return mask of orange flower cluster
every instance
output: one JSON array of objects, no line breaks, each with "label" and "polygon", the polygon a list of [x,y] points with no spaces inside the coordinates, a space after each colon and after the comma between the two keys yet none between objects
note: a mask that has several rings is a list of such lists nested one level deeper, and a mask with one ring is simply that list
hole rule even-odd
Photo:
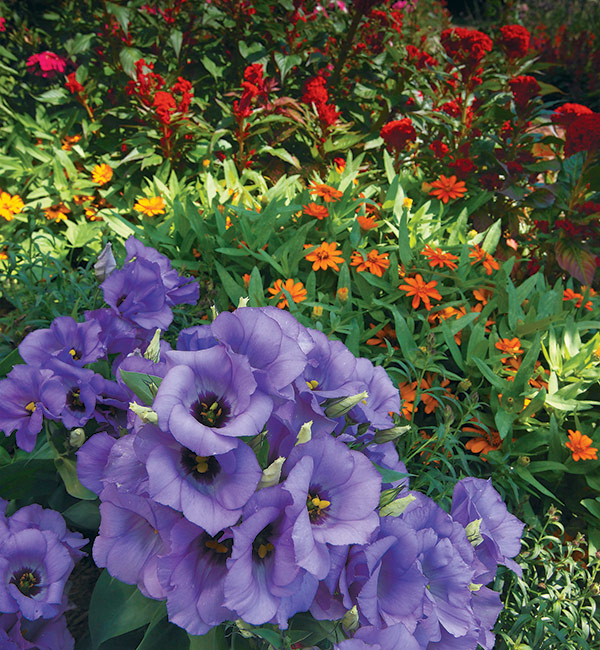
[{"label": "orange flower cluster", "polygon": [[[583,294],[576,292],[571,289],[565,289],[563,293],[563,301],[572,300],[576,300],[575,306],[579,308],[583,305]],[[584,306],[587,311],[592,311],[592,301],[588,300]],[[589,290],[589,295],[592,297],[597,295],[597,292],[591,288]],[[585,291],[586,287],[581,287]]]},{"label": "orange flower cluster", "polygon": [[307,291],[301,282],[296,282],[292,279],[288,279],[283,282],[280,278],[274,282],[274,286],[268,288],[268,292],[272,294],[268,299],[278,299],[279,301],[277,307],[281,309],[289,307],[289,304],[287,298],[283,292],[283,288],[289,293],[294,303],[298,303],[307,299]]},{"label": "orange flower cluster", "polygon": [[491,275],[494,270],[498,270],[499,268],[498,262],[488,253],[484,250],[478,245],[474,245],[471,249],[469,256],[471,258],[475,258],[471,265],[474,265],[481,261],[485,269],[487,275]]},{"label": "orange flower cluster", "polygon": [[[399,349],[396,331],[392,328],[390,324],[386,324],[385,326],[377,331],[372,338],[367,339],[366,344],[372,346],[377,346],[385,348],[387,347],[385,341],[388,340],[394,349]],[[369,324],[369,329],[374,329],[377,327],[373,324]]]},{"label": "orange flower cluster", "polygon": [[366,232],[373,229],[378,228],[379,224],[374,216],[358,216],[357,221],[359,224],[361,230]]},{"label": "orange flower cluster", "polygon": [[383,273],[389,266],[389,257],[388,253],[380,253],[375,249],[371,249],[364,260],[362,254],[357,251],[353,251],[351,258],[351,266],[357,267],[357,271],[360,272],[367,270],[371,273],[379,277],[382,277]]},{"label": "orange flower cluster", "polygon": [[583,434],[578,430],[568,430],[569,441],[564,444],[572,453],[572,457],[574,461],[585,460],[598,460],[597,455],[598,449],[592,446],[593,440],[588,436]]},{"label": "orange flower cluster", "polygon": [[155,197],[143,198],[138,198],[138,199],[134,206],[135,210],[151,217],[156,215],[165,213],[165,203],[161,196],[153,196]]},{"label": "orange flower cluster", "polygon": [[[401,402],[401,410],[403,415],[406,419],[411,420],[415,409],[415,404],[417,388],[420,388],[419,400],[424,404],[424,409],[426,414],[431,414],[436,410],[440,403],[433,393],[428,392],[432,387],[438,374],[426,372],[420,383],[416,380],[412,382],[401,382],[398,384],[400,392]],[[444,379],[440,381],[440,385],[444,390],[445,395],[452,398],[454,397],[450,391],[446,388],[450,383],[448,379]]]},{"label": "orange flower cluster", "polygon": [[414,278],[407,277],[405,280],[406,284],[399,285],[399,289],[405,291],[408,296],[413,296],[412,304],[413,310],[419,307],[421,300],[428,311],[432,308],[430,299],[441,300],[441,296],[435,287],[439,284],[435,281],[426,283],[420,274],[416,274]]},{"label": "orange flower cluster", "polygon": [[452,254],[444,252],[439,248],[433,248],[429,245],[426,245],[424,249],[421,251],[421,255],[425,256],[428,260],[431,268],[438,266],[441,268],[448,268],[455,271],[457,268],[455,261],[459,259],[458,257]]},{"label": "orange flower cluster", "polygon": [[477,434],[468,441],[465,446],[468,450],[475,454],[481,454],[483,462],[486,462],[485,455],[491,451],[500,449],[503,444],[498,431],[491,429],[487,431],[479,425],[477,419],[471,419],[472,424],[462,427],[462,432],[472,433]]},{"label": "orange flower cluster", "polygon": [[[522,354],[523,350],[519,339],[515,337],[511,339],[503,338],[496,342],[495,347],[502,352],[515,356]],[[504,363],[505,359],[502,360]]]},{"label": "orange flower cluster", "polygon": [[101,164],[95,166],[92,170],[92,180],[99,185],[103,185],[107,183],[111,180],[113,175],[113,171],[111,167],[107,164]]},{"label": "orange flower cluster", "polygon": [[58,223],[62,221],[67,221],[68,219],[67,215],[70,214],[70,209],[65,206],[63,202],[59,202],[58,204],[55,204],[45,209],[44,214],[49,221],[52,220]]},{"label": "orange flower cluster", "polygon": [[439,179],[431,183],[432,190],[429,193],[439,199],[445,204],[447,204],[449,200],[460,198],[466,194],[466,186],[464,181],[458,181],[455,175],[448,177],[440,175]]},{"label": "orange flower cluster", "polygon": [[310,193],[322,198],[327,203],[336,201],[340,199],[343,195],[343,193],[336,189],[328,185],[324,184],[320,184],[312,182],[309,188]]},{"label": "orange flower cluster", "polygon": [[[341,255],[341,251],[337,250],[337,242],[328,243],[324,241],[320,246],[305,255],[305,259],[308,261],[313,262],[312,269],[316,271],[321,269],[326,270],[330,267],[336,271],[339,271],[339,263],[343,264],[345,260]],[[304,248],[312,248],[312,245],[305,245]]]},{"label": "orange flower cluster", "polygon": [[[442,321],[455,317],[457,320],[466,315],[466,308],[463,306],[457,308],[449,306],[430,314],[428,321],[432,326]],[[460,345],[462,340],[462,330],[454,334],[454,339],[457,345]]]},{"label": "orange flower cluster", "polygon": [[326,206],[319,205],[311,201],[308,205],[303,205],[303,214],[307,216],[315,218],[321,220],[329,216],[329,212]]}]

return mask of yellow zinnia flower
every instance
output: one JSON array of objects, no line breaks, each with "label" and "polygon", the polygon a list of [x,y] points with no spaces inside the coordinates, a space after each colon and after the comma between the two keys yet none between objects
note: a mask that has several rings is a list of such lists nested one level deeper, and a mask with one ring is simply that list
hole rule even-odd
[{"label": "yellow zinnia flower", "polygon": [[144,214],[147,216],[153,216],[165,213],[165,203],[162,197],[156,196],[155,197],[145,198],[139,198],[137,202],[134,206],[135,210]]},{"label": "yellow zinnia flower", "polygon": [[107,164],[101,164],[95,166],[92,171],[92,178],[94,182],[100,185],[106,184],[111,180],[113,175],[113,171],[111,167]]}]

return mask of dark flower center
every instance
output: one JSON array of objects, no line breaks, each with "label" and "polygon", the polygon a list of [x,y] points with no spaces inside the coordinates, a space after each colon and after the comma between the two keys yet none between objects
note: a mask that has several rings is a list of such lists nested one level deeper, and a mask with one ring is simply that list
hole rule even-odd
[{"label": "dark flower center", "polygon": [[325,499],[320,498],[318,494],[318,490],[313,490],[315,493],[314,497],[310,492],[307,496],[307,507],[311,523],[316,524],[321,524],[326,519],[327,515],[325,511],[331,504],[331,502]]},{"label": "dark flower center", "polygon": [[116,304],[117,307],[120,307],[122,303],[126,300],[126,295],[124,294],[117,299]]},{"label": "dark flower center", "polygon": [[252,545],[252,557],[253,561],[261,561],[270,556],[275,549],[274,545],[270,540],[273,534],[272,526],[269,524],[257,535]]},{"label": "dark flower center", "polygon": [[10,580],[10,583],[16,585],[20,592],[27,597],[34,596],[40,592],[41,588],[39,585],[40,581],[39,573],[28,568],[23,568],[13,574]]},{"label": "dark flower center", "polygon": [[226,422],[230,413],[230,408],[222,399],[211,393],[212,394],[202,395],[190,406],[190,412],[195,419],[202,424],[208,427],[215,428],[223,427]]},{"label": "dark flower center", "polygon": [[223,533],[221,530],[216,536],[212,537],[206,533],[202,536],[201,541],[202,546],[212,552],[212,557],[215,562],[219,564],[224,564],[227,559],[231,556],[233,543],[233,539],[231,538],[222,539]]},{"label": "dark flower center", "polygon": [[187,475],[190,475],[199,482],[205,484],[210,484],[219,473],[221,469],[220,464],[214,456],[201,456],[197,455],[191,450],[184,448],[181,454],[181,463]]},{"label": "dark flower center", "polygon": [[68,393],[67,398],[67,403],[68,407],[72,410],[79,411],[85,411],[85,407],[84,403],[80,399],[80,389],[73,389]]}]

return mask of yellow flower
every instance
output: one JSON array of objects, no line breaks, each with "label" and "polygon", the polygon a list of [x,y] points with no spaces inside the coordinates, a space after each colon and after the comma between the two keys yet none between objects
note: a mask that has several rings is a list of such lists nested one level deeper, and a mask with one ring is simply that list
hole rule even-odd
[{"label": "yellow flower", "polygon": [[13,219],[14,215],[21,212],[24,206],[22,199],[17,195],[12,196],[6,192],[1,192],[0,197],[0,216],[9,221]]},{"label": "yellow flower", "polygon": [[70,211],[61,201],[59,203],[51,206],[45,209],[44,214],[48,220],[53,220],[57,223],[68,220],[67,215]]},{"label": "yellow flower", "polygon": [[102,185],[107,183],[111,180],[113,175],[113,171],[111,167],[107,164],[101,164],[95,166],[92,171],[92,177],[93,181],[99,185]]},{"label": "yellow flower", "polygon": [[137,202],[134,206],[135,210],[144,214],[147,216],[153,216],[165,213],[165,203],[162,197],[156,196],[155,197],[145,198],[139,198]]}]

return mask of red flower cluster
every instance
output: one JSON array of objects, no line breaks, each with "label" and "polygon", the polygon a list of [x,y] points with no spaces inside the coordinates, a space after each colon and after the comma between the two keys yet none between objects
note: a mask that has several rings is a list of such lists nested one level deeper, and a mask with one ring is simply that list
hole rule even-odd
[{"label": "red flower cluster", "polygon": [[457,158],[452,162],[448,165],[456,176],[461,179],[467,178],[476,168],[476,166],[473,161],[469,158]]},{"label": "red flower cluster", "polygon": [[536,79],[529,75],[522,75],[509,80],[509,85],[513,95],[515,103],[518,109],[524,109],[528,104],[531,99],[538,95],[541,89]]},{"label": "red flower cluster", "polygon": [[493,42],[487,35],[477,30],[473,30],[466,28],[457,27],[444,30],[441,34],[441,43],[448,56],[458,64],[464,64],[471,68],[475,67],[493,47]]},{"label": "red flower cluster", "polygon": [[314,104],[323,127],[326,128],[334,124],[339,116],[339,112],[335,108],[334,104],[328,104],[329,97],[326,85],[326,80],[321,76],[317,76],[307,81],[304,87],[304,92],[300,101],[309,105]]},{"label": "red flower cluster", "polygon": [[443,104],[438,109],[443,112],[452,117],[459,117],[461,113],[461,109],[457,101],[451,100],[453,101],[448,101]]},{"label": "red flower cluster", "polygon": [[437,159],[441,159],[445,157],[449,150],[448,146],[440,140],[435,140],[428,146],[433,152]]},{"label": "red flower cluster", "polygon": [[262,96],[265,101],[272,86],[264,78],[263,64],[258,63],[247,66],[244,72],[244,79],[241,84],[243,91],[240,101],[234,101],[233,106],[233,110],[235,115],[238,120],[249,117],[253,110],[252,105],[255,98]]},{"label": "red flower cluster", "polygon": [[530,33],[526,28],[520,25],[505,25],[500,30],[500,36],[496,42],[505,53],[509,60],[513,60],[524,57],[529,49],[530,39]]},{"label": "red flower cluster", "polygon": [[588,151],[592,152],[597,151],[600,147],[600,114],[595,113],[579,115],[567,128],[565,142],[565,155],[570,156],[581,151]]},{"label": "red flower cluster", "polygon": [[438,62],[434,57],[412,45],[407,45],[406,48],[408,60],[414,64],[416,68],[420,70],[427,66],[432,67],[437,66]]},{"label": "red flower cluster", "polygon": [[378,9],[373,9],[368,16],[368,20],[363,23],[360,34],[360,40],[354,47],[355,50],[366,50],[374,54],[379,54],[384,50],[387,30],[392,30],[400,34],[402,25],[402,12],[394,10],[382,11]]},{"label": "red flower cluster", "polygon": [[64,73],[66,68],[67,63],[65,59],[50,51],[45,51],[41,53],[32,55],[27,60],[26,64],[29,72],[32,72],[36,75],[45,78],[53,78],[58,73]]},{"label": "red flower cluster", "polygon": [[412,120],[408,117],[401,120],[392,121],[384,125],[380,131],[380,135],[385,142],[388,148],[398,151],[403,150],[408,142],[414,142],[417,136],[416,132],[412,124]]},{"label": "red flower cluster", "polygon": [[84,86],[76,80],[76,73],[74,72],[67,75],[67,80],[65,83],[65,87],[73,94],[84,93]]},{"label": "red flower cluster", "polygon": [[566,129],[581,115],[588,115],[593,113],[592,110],[583,105],[575,103],[565,103],[557,108],[552,114],[551,119],[553,123]]}]

